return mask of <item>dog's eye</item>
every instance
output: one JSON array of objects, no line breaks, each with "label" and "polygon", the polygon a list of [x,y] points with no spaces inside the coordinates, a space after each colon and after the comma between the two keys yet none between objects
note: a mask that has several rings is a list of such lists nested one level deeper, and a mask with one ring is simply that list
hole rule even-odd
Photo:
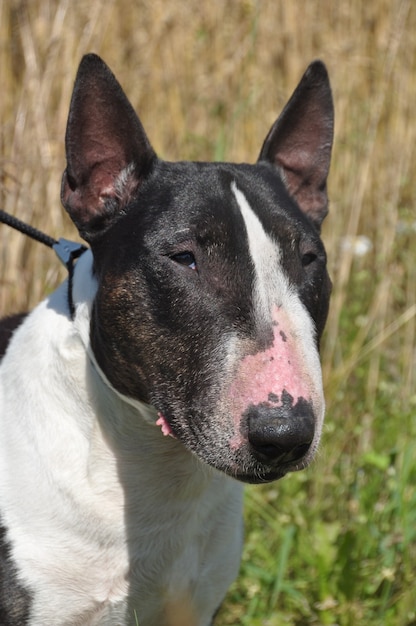
[{"label": "dog's eye", "polygon": [[317,260],[317,256],[318,255],[313,252],[307,252],[302,255],[301,260],[303,267],[306,267],[310,265],[315,261]]},{"label": "dog's eye", "polygon": [[181,253],[175,254],[170,257],[172,260],[179,264],[187,267],[193,270],[197,270],[196,261],[194,255],[190,252],[186,251]]}]

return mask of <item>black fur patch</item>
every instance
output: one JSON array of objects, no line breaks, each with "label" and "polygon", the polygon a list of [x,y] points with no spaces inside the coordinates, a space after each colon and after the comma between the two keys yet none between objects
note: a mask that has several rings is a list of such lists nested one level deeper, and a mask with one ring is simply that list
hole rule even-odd
[{"label": "black fur patch", "polygon": [[29,592],[21,586],[17,579],[16,570],[10,558],[10,548],[9,544],[6,540],[6,531],[4,527],[0,525],[0,626],[26,626],[28,623],[31,601],[31,597]]},{"label": "black fur patch", "polygon": [[27,314],[26,313],[22,313],[11,316],[5,318],[1,320],[0,325],[0,360],[4,355],[8,345],[14,332],[17,328],[23,321]]}]

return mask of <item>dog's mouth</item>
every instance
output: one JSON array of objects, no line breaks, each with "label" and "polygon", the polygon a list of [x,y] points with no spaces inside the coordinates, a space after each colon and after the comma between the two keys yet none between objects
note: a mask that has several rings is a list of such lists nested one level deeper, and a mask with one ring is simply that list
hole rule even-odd
[{"label": "dog's mouth", "polygon": [[239,473],[234,475],[230,474],[229,475],[238,481],[247,484],[266,484],[277,481],[286,476],[287,472],[283,470],[261,473],[251,473],[253,474]]},{"label": "dog's mouth", "polygon": [[[193,450],[200,460],[204,461],[213,468],[240,482],[248,484],[265,484],[276,481],[284,477],[289,473],[304,469],[309,464],[306,459],[307,455],[297,463],[289,462],[276,465],[270,465],[258,461],[246,450],[242,458],[235,459],[227,458],[224,464],[224,458],[217,458],[214,460],[215,455],[207,455],[211,458],[204,460],[204,454],[201,454],[201,449]],[[159,411],[156,424],[161,430],[163,436],[170,437],[179,441],[181,438],[174,433],[170,423],[163,413]],[[236,456],[240,457],[242,451]],[[185,447],[189,446],[184,443]]]},{"label": "dog's mouth", "polygon": [[242,472],[237,471],[235,474],[226,472],[238,481],[249,484],[265,484],[279,480],[285,477],[287,474],[300,471],[306,468],[309,464],[309,460],[305,457],[301,462],[296,464],[290,463],[285,463],[275,467],[263,466],[259,467],[256,463],[252,468],[248,468],[248,471]]}]

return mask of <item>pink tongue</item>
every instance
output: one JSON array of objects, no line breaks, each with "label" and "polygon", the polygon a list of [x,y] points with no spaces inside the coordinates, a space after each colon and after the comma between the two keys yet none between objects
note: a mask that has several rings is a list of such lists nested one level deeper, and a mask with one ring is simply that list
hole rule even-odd
[{"label": "pink tongue", "polygon": [[160,426],[163,434],[165,436],[169,436],[174,437],[174,436],[170,427],[170,426],[165,418],[162,413],[158,412],[158,420],[156,421],[156,425]]}]

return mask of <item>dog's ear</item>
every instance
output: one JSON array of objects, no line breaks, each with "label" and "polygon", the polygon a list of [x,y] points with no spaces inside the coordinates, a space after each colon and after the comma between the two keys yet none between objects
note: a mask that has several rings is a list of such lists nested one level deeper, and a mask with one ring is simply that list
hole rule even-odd
[{"label": "dog's ear", "polygon": [[333,101],[327,71],[322,61],[315,61],[309,66],[285,108],[271,129],[264,143],[258,161],[267,161],[276,165],[281,173],[290,195],[294,197],[302,211],[307,214],[319,230],[321,224],[328,211],[328,202],[326,184],[329,169],[333,139],[334,117]]},{"label": "dog's ear", "polygon": [[97,55],[89,54],[82,58],[77,75],[71,102],[66,134],[67,167],[63,176],[61,194],[62,202],[78,229],[82,237],[90,243],[107,229],[125,210],[134,197],[143,180],[148,176],[156,157],[138,117],[111,71]]}]

